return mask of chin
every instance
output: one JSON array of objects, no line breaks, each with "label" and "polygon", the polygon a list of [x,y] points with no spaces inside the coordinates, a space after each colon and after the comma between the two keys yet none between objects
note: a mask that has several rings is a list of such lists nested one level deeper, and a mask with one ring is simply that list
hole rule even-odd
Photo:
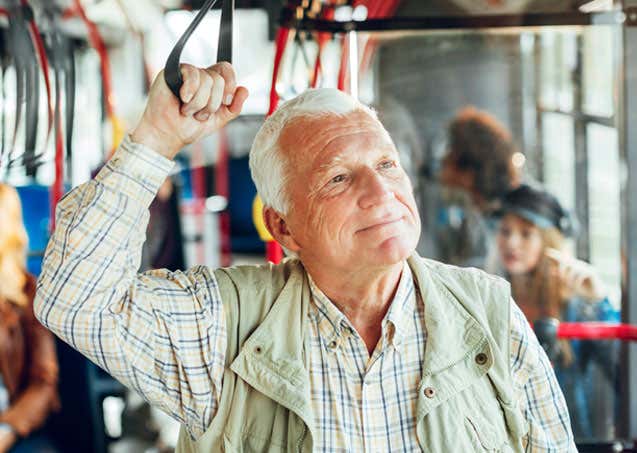
[{"label": "chin", "polygon": [[414,253],[417,243],[417,241],[410,240],[404,237],[393,237],[382,242],[377,249],[379,264],[389,265],[404,261]]},{"label": "chin", "polygon": [[513,276],[517,276],[526,274],[529,271],[523,265],[519,264],[515,264],[511,265],[505,265],[505,270],[509,275]]}]

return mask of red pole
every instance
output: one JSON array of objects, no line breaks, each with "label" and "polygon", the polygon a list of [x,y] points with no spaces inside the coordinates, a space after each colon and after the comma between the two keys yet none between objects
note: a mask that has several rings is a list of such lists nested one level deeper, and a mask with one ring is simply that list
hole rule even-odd
[{"label": "red pole", "polygon": [[58,203],[61,199],[64,193],[64,140],[62,132],[62,121],[60,112],[56,112],[56,150],[54,166],[55,166],[55,179],[51,189],[51,232],[55,227],[55,211]]},{"label": "red pole", "polygon": [[285,49],[286,49],[290,34],[290,29],[281,27],[277,31],[275,42],[275,55],[272,80],[270,92],[270,102],[267,116],[272,115],[278,106],[279,96],[276,87],[280,66]]},{"label": "red pole", "polygon": [[80,0],[74,0],[74,8],[66,11],[63,15],[67,17],[73,13],[78,14],[87,27],[90,44],[99,53],[106,112],[109,119],[114,130],[112,148],[109,152],[109,156],[113,154],[118,143],[115,143],[116,129],[120,126],[115,114],[116,109],[115,106],[116,102],[113,90],[111,66],[107,48],[96,24],[90,20],[81,4]]},{"label": "red pole", "polygon": [[583,322],[579,323],[561,322],[557,328],[557,337],[564,339],[591,339],[595,340],[612,339],[627,341],[637,341],[637,326],[626,324],[620,324],[600,322]]},{"label": "red pole", "polygon": [[[277,32],[275,43],[276,48],[275,55],[272,80],[270,94],[270,103],[267,116],[272,115],[278,106],[279,100],[280,99],[277,90],[276,85],[282,59],[290,37],[290,29],[286,28],[280,27]],[[266,244],[266,260],[275,264],[277,264],[283,259],[283,252],[279,244],[275,241],[268,241]]]}]

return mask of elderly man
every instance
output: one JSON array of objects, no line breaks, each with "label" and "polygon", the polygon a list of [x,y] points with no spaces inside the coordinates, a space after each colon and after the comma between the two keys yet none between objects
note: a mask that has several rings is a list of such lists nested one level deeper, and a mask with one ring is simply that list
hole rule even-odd
[{"label": "elderly man", "polygon": [[476,270],[463,270],[420,258],[414,252],[421,228],[409,180],[402,170],[392,141],[371,110],[335,90],[313,90],[283,105],[260,129],[251,152],[252,173],[265,205],[264,218],[270,233],[295,257],[276,265],[213,269],[201,266],[183,272],[155,271],[137,274],[149,205],[172,166],[171,160],[183,146],[217,130],[239,114],[248,92],[237,86],[232,68],[225,63],[203,70],[184,65],[180,105],[159,76],[151,90],[148,106],[140,123],[94,180],[71,191],[58,206],[56,231],[47,249],[36,305],[40,321],[108,372],[178,420],[183,427],[178,446],[181,452],[297,451],[364,452],[408,451],[453,452],[484,451],[574,451],[567,409],[548,360],[518,308],[511,301],[506,283]]}]

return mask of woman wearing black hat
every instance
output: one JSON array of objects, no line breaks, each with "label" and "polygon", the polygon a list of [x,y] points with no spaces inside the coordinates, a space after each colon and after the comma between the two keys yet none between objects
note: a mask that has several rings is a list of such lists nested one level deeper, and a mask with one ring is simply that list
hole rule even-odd
[{"label": "woman wearing black hat", "polygon": [[[531,323],[539,319],[554,318],[565,321],[584,321],[615,318],[618,312],[612,308],[607,296],[607,289],[591,265],[569,255],[565,250],[566,238],[574,235],[576,228],[574,220],[562,207],[556,198],[544,190],[526,185],[522,185],[507,194],[498,213],[500,220],[496,240],[500,261],[505,275],[511,284],[512,295]],[[588,410],[586,380],[589,368],[581,361],[584,343],[576,341],[561,341],[558,355],[553,357],[556,373],[566,397],[575,436],[581,438],[589,438],[593,434]]]}]

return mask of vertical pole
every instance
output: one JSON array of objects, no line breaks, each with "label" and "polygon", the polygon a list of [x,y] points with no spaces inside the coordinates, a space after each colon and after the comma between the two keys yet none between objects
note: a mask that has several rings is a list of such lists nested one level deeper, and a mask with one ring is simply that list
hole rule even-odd
[{"label": "vertical pole", "polygon": [[578,33],[576,47],[577,51],[576,60],[576,65],[573,71],[573,110],[576,114],[573,119],[574,123],[575,176],[575,187],[581,189],[577,192],[575,207],[578,219],[581,226],[581,230],[577,238],[577,254],[578,258],[589,261],[590,257],[589,206],[588,155],[588,147],[586,123],[581,114],[583,107],[583,36]]},{"label": "vertical pole", "polygon": [[[627,174],[622,191],[623,220],[622,231],[622,246],[623,274],[622,321],[626,323],[637,324],[637,129],[635,125],[637,121],[637,1],[627,1],[628,4],[633,3],[632,8],[626,8],[626,22],[623,28],[623,63],[624,73],[620,83],[620,90],[623,90],[620,120],[622,158]],[[622,413],[620,419],[624,423],[619,428],[622,437],[633,440],[637,439],[637,343],[625,343],[622,348],[621,403]]]}]

